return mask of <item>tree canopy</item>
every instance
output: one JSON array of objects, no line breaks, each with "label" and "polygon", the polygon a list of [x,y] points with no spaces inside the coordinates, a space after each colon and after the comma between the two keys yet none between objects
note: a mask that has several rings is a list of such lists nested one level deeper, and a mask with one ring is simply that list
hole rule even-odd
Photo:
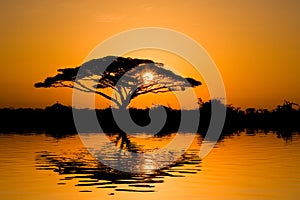
[{"label": "tree canopy", "polygon": [[[93,59],[84,63],[80,66],[73,68],[58,69],[58,74],[52,77],[48,77],[42,82],[34,83],[36,88],[64,87],[73,88],[85,92],[90,92],[95,93],[115,103],[119,107],[127,107],[132,99],[136,98],[138,96],[149,93],[163,93],[173,91],[182,91],[189,87],[195,87],[201,85],[200,81],[188,77],[186,78],[176,74],[170,70],[166,69],[162,63],[158,63],[151,60],[143,59],[136,59],[111,56],[97,59]],[[115,95],[109,95],[103,90],[109,88],[115,91]],[[102,69],[106,67],[104,71]]]}]

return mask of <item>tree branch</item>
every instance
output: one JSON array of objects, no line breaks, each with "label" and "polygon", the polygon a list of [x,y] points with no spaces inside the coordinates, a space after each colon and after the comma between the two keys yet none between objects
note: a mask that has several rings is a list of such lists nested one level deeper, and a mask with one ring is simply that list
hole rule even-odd
[{"label": "tree branch", "polygon": [[121,104],[116,100],[118,99],[115,99],[107,95],[106,94],[96,90],[97,89],[93,90],[84,85],[79,81],[77,79],[76,83],[86,90],[79,89],[78,87],[76,87],[72,86],[76,89],[78,89],[81,91],[86,92],[95,93],[102,96],[103,97],[109,100],[114,102],[115,103],[119,106],[121,106]]}]

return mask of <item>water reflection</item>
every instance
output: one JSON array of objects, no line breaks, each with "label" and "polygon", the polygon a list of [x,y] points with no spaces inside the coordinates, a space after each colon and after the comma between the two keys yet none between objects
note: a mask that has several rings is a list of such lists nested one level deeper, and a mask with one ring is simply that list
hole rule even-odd
[{"label": "water reflection", "polygon": [[[138,167],[143,167],[143,173],[130,173],[117,170],[107,166],[95,159],[81,143],[78,136],[69,137],[64,139],[57,139],[58,142],[56,147],[43,147],[44,151],[36,152],[35,166],[37,170],[49,170],[54,172],[59,175],[57,184],[67,188],[74,185],[81,193],[90,192],[112,195],[131,193],[155,193],[159,191],[165,195],[163,188],[174,192],[169,182],[175,183],[176,187],[180,190],[180,186],[188,180],[193,180],[190,187],[192,188],[197,187],[194,193],[198,195],[203,194],[200,192],[210,191],[210,195],[214,196],[215,187],[224,186],[223,190],[219,193],[231,198],[233,194],[228,194],[227,188],[238,188],[241,190],[249,190],[259,192],[262,186],[264,192],[268,193],[267,187],[276,188],[276,185],[283,185],[287,183],[293,185],[288,188],[280,188],[290,192],[291,196],[295,196],[298,190],[294,190],[295,185],[299,184],[299,174],[296,166],[299,166],[299,158],[297,162],[297,157],[299,150],[299,132],[268,132],[252,130],[248,130],[244,132],[237,132],[233,134],[225,135],[221,138],[210,158],[205,159],[206,162],[202,162],[198,156],[202,138],[201,134],[197,135],[191,147],[176,161],[161,169],[156,169],[151,159],[145,159],[139,163],[139,159],[133,160],[131,164],[132,168]],[[143,138],[131,137],[126,138],[130,142],[120,148],[122,142],[118,135],[110,134],[108,139],[119,148],[122,153],[123,149],[134,147],[134,151],[142,152],[160,148],[174,138],[174,134],[167,134],[160,137]],[[113,163],[118,161],[118,157],[111,156],[109,148],[104,149],[107,155],[107,159]],[[271,194],[285,195],[285,193],[279,190],[272,190]],[[170,154],[165,154],[162,161],[169,162]],[[245,180],[252,180],[253,185],[242,185],[246,184]],[[269,180],[269,184],[263,184],[264,182]],[[273,177],[274,173],[279,178]],[[229,179],[224,180],[224,176]]]},{"label": "water reflection", "polygon": [[[200,169],[201,162],[198,156],[198,149],[192,147],[199,146],[201,138],[198,134],[194,143],[184,154],[179,156],[172,152],[167,152],[160,156],[160,162],[168,164],[163,168],[159,168],[153,159],[145,157],[141,158],[135,158],[129,157],[130,161],[126,167],[131,167],[133,173],[117,170],[104,164],[96,159],[83,147],[74,151],[62,154],[58,152],[44,151],[36,152],[36,170],[51,170],[63,176],[58,184],[62,185],[71,180],[77,180],[76,186],[82,187],[81,192],[90,192],[96,189],[112,188],[116,192],[155,192],[155,186],[164,182],[165,177],[183,177],[187,174],[196,174]],[[102,148],[101,153],[106,155],[106,161],[112,166],[119,164],[121,156],[128,155],[128,152],[145,152],[160,148],[174,138],[176,134],[171,134],[167,136],[160,137],[142,138],[130,137],[119,134],[118,135],[112,134],[108,138],[117,145],[119,152],[118,156],[109,148]],[[179,158],[174,161],[175,156]],[[136,168],[143,169],[137,171]],[[125,149],[130,150],[125,152]]]},{"label": "water reflection", "polygon": [[[278,139],[283,139],[286,143],[291,142],[296,138],[292,136],[299,135],[300,133],[300,132],[289,130],[279,129],[275,131],[274,130],[266,129],[262,130],[258,129],[245,129],[246,134],[249,135],[255,136],[259,133],[264,133],[266,135],[271,133],[269,132],[275,133]],[[240,132],[238,132],[234,134],[238,134]],[[233,135],[233,133],[232,133],[228,135]],[[241,132],[243,132],[242,130]]]},{"label": "water reflection", "polygon": [[[29,133],[25,134],[0,134],[0,187],[0,199],[22,199],[26,200],[37,199],[72,199],[76,200],[89,199],[109,199],[113,198],[122,199],[184,199],[188,196],[189,200],[208,199],[251,199],[255,198],[266,199],[299,199],[300,167],[300,133],[282,134],[278,132],[255,132],[255,135],[244,132],[237,132],[223,138],[206,158],[201,161],[197,157],[201,136],[197,136],[196,140],[182,159],[167,168],[155,172],[136,175],[123,173],[119,174],[97,162],[84,148],[78,135],[59,138],[42,134]],[[165,134],[162,138],[156,137],[144,141],[144,143],[137,139],[131,141],[150,149],[157,148],[174,136]],[[287,135],[291,135],[291,140],[286,141]]]}]

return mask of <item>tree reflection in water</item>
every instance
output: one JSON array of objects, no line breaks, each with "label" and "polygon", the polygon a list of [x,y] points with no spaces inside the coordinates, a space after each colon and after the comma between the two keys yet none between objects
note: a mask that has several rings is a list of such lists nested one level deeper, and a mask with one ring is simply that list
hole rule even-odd
[{"label": "tree reflection in water", "polygon": [[[200,164],[201,162],[198,156],[198,150],[194,149],[189,149],[178,159],[160,170],[152,166],[153,164],[150,159],[143,159],[142,161],[138,158],[130,163],[133,169],[137,166],[142,167],[144,170],[140,173],[132,173],[121,171],[105,165],[93,157],[91,155],[86,148],[82,148],[78,151],[69,153],[69,154],[60,155],[59,153],[51,152],[47,151],[37,152],[36,163],[36,170],[51,170],[63,176],[63,177],[58,184],[65,184],[64,181],[77,179],[78,183],[74,186],[89,186],[93,188],[114,188],[115,191],[138,192],[155,192],[155,185],[164,182],[164,177],[184,177],[184,174],[194,174],[200,171]],[[141,145],[137,145],[133,138],[124,133],[123,133],[109,135],[110,140],[119,148],[120,153],[125,150],[129,152],[142,152],[146,149]],[[172,139],[170,136],[159,137],[155,136],[150,139],[151,144],[156,142],[160,143]],[[118,163],[119,157],[110,157],[111,161],[110,163]],[[164,162],[169,162],[167,155],[166,157],[162,158]]]}]

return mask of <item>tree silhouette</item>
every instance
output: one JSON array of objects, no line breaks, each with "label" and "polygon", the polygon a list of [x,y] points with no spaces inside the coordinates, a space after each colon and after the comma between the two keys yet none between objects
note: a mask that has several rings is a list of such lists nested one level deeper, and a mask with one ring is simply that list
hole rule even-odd
[{"label": "tree silhouette", "polygon": [[[149,93],[163,93],[173,91],[182,91],[189,87],[195,87],[200,85],[202,83],[192,78],[185,78],[176,74],[165,68],[162,63],[156,63],[151,60],[126,58],[122,57],[108,56],[107,57],[91,60],[84,63],[80,66],[73,68],[58,69],[58,74],[52,77],[48,77],[42,82],[36,83],[35,87],[39,88],[43,87],[47,88],[52,87],[64,87],[73,88],[85,92],[95,93],[115,103],[120,108],[126,108],[133,99],[141,95]],[[110,95],[105,92],[105,89],[110,89],[114,91],[114,95]],[[104,72],[102,68],[107,66]]]}]

